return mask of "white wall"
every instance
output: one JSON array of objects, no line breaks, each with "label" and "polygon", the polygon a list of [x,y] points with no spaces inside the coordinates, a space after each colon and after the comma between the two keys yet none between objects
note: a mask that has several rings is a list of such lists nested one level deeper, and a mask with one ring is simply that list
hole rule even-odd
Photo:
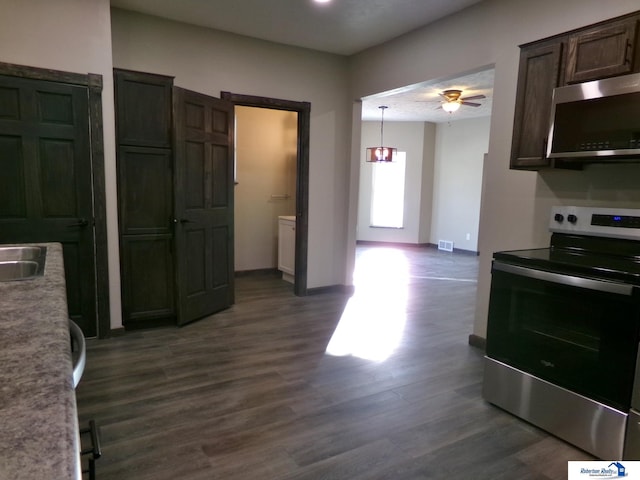
[{"label": "white wall", "polygon": [[490,124],[490,117],[471,119],[438,124],[436,134],[433,215],[431,227],[431,243],[437,244],[438,240],[449,240],[454,242],[454,248],[470,251],[477,251],[481,193],[484,156],[488,149]]},{"label": "white wall", "polygon": [[12,0],[2,0],[0,19],[0,61],[22,65],[85,74],[90,73],[101,74],[103,79],[102,105],[103,111],[107,214],[111,327],[116,328],[122,326],[121,313],[116,191],[113,82],[109,0]]},{"label": "white wall", "polygon": [[[236,178],[234,211],[235,247],[235,271],[241,271],[273,268],[277,268],[278,226],[278,215],[295,215],[297,143],[297,112],[238,106],[235,110],[236,126]],[[288,198],[273,198],[279,196],[288,195]]]},{"label": "white wall", "polygon": [[344,283],[347,251],[347,216],[350,142],[351,134],[351,104],[348,98],[348,78],[347,61],[345,57],[289,47],[121,10],[112,9],[113,60],[116,67],[175,76],[175,85],[218,97],[222,91],[300,101],[311,102],[309,225],[308,284],[310,288]]},{"label": "white wall", "polygon": [[435,172],[435,150],[437,125],[429,122],[424,123],[422,177],[421,212],[419,232],[419,243],[424,244],[431,243],[431,229],[433,214],[434,182]]},{"label": "white wall", "polygon": [[[640,191],[631,179],[640,177],[640,166],[620,166],[590,167],[584,172],[552,172],[543,174],[508,170],[519,57],[518,45],[637,10],[638,0],[620,0],[605,2],[598,0],[536,0],[486,0],[459,13],[380,46],[371,49],[352,58],[352,98],[359,98],[428,80],[448,77],[493,65],[495,69],[494,94],[488,155],[484,170],[485,184],[482,201],[478,246],[480,253],[480,270],[474,334],[485,337],[490,281],[491,253],[498,250],[548,246],[547,218],[550,206],[554,204],[613,204],[640,208]],[[359,157],[352,155],[352,162],[360,162]],[[358,188],[354,178],[350,188]]]},{"label": "white wall", "polygon": [[[404,227],[400,229],[390,228],[370,227],[370,214],[373,164],[365,162],[365,151],[367,147],[378,146],[380,142],[380,122],[363,122],[362,127],[360,181],[360,197],[358,211],[357,240],[408,243],[416,244],[420,242],[420,224],[422,216],[421,208],[424,191],[422,183],[423,178],[424,144],[425,126],[424,122],[384,122],[384,143],[406,153],[405,189],[404,202],[405,206],[404,217]],[[430,197],[432,178],[427,178],[427,184],[426,192]],[[435,132],[435,124],[430,124],[432,128]],[[433,149],[433,143],[429,148]]]},{"label": "white wall", "polygon": [[471,251],[477,251],[483,164],[484,155],[488,150],[490,117],[485,117],[437,124],[417,122],[385,122],[385,143],[407,153],[406,189],[405,194],[405,229],[369,228],[371,195],[372,165],[365,162],[365,147],[379,144],[379,122],[362,122],[361,156],[357,240],[422,244],[437,244],[439,240],[453,240],[455,248]]}]

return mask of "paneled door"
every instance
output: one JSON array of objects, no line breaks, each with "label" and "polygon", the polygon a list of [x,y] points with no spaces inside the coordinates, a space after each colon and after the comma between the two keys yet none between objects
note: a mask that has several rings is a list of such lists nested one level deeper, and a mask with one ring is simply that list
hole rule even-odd
[{"label": "paneled door", "polygon": [[88,102],[88,88],[80,86],[0,75],[0,243],[59,242],[63,245],[69,316],[80,325],[85,335],[90,337],[97,336],[96,303],[92,181]]},{"label": "paneled door", "polygon": [[123,324],[126,329],[145,328],[176,323],[174,251],[174,195],[172,133],[172,94],[173,78],[155,74],[114,69],[116,106],[118,194]]},{"label": "paneled door", "polygon": [[174,87],[175,155],[175,231],[177,266],[178,324],[184,324],[229,307],[234,302],[233,217],[233,104],[216,98]]}]

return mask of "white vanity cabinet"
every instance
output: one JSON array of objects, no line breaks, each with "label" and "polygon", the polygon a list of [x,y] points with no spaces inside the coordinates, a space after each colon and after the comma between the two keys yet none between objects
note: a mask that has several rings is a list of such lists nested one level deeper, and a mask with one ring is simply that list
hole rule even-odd
[{"label": "white vanity cabinet", "polygon": [[282,278],[290,283],[294,283],[295,265],[295,240],[296,216],[278,216],[279,225],[278,232],[278,268],[282,273]]}]

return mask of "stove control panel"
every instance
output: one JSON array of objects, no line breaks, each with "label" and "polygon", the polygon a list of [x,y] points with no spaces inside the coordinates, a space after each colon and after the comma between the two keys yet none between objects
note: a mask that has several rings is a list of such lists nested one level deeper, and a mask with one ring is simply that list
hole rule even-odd
[{"label": "stove control panel", "polygon": [[552,207],[550,218],[549,228],[550,232],[566,233],[638,240],[640,239],[640,209],[635,209],[592,207],[562,206]]}]

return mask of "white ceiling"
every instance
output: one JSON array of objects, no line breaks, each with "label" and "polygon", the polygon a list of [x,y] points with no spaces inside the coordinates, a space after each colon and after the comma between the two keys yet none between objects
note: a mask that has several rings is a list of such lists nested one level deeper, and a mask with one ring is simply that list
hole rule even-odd
[{"label": "white ceiling", "polygon": [[351,55],[394,38],[477,3],[482,0],[333,0],[325,4],[319,4],[311,0],[111,0],[111,6],[175,20],[279,43],[344,55]]},{"label": "white ceiling", "polygon": [[[283,44],[343,55],[351,55],[387,41],[468,7],[483,0],[332,0],[326,4],[318,4],[311,0],[111,0],[111,6]],[[397,121],[419,121],[444,122],[454,118],[459,119],[490,115],[493,79],[493,70],[454,78],[427,81],[393,92],[389,92],[363,100],[363,120],[380,120],[379,105],[388,105],[384,120]],[[451,115],[437,109],[440,98],[436,92],[453,88],[463,89],[463,97],[482,93],[488,97],[478,102],[484,104],[477,108],[462,106],[459,111]]]},{"label": "white ceiling", "polygon": [[[390,92],[386,92],[371,96],[363,99],[362,120],[381,120],[380,105],[388,106],[384,113],[384,121],[415,121],[439,123],[456,120],[490,116],[492,107],[494,75],[494,68],[458,76],[452,78],[427,81]],[[462,105],[458,111],[453,113],[447,113],[441,107],[443,98],[438,94],[447,89],[455,89],[462,90],[461,98],[479,95],[486,95],[484,99],[471,100],[475,103],[480,103],[479,107]]]}]

